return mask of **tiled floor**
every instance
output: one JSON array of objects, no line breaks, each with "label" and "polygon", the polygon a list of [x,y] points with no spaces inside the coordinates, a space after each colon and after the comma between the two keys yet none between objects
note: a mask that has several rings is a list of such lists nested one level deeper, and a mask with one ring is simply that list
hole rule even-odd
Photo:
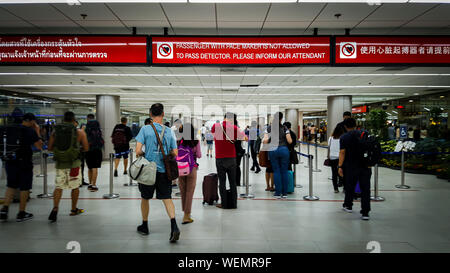
[{"label": "tiled floor", "polygon": [[[88,192],[86,188],[82,189],[79,207],[86,209],[85,215],[69,217],[70,203],[68,199],[62,200],[58,222],[50,225],[46,219],[52,207],[52,199],[39,199],[35,196],[42,192],[42,178],[35,178],[32,198],[27,209],[35,215],[35,219],[22,223],[16,223],[14,218],[17,211],[17,204],[12,205],[8,223],[0,223],[0,252],[70,252],[66,248],[68,241],[79,241],[82,252],[292,252],[353,252],[368,253],[367,244],[371,241],[380,242],[381,252],[450,252],[450,183],[430,175],[406,174],[406,184],[411,186],[411,190],[398,190],[393,186],[400,183],[400,172],[383,168],[379,170],[380,195],[386,198],[385,202],[372,203],[371,221],[364,222],[359,219],[359,202],[354,207],[354,214],[349,214],[341,211],[343,193],[334,194],[330,179],[331,172],[329,168],[318,165],[322,172],[314,172],[314,194],[320,197],[320,201],[304,201],[302,197],[308,194],[308,173],[303,164],[298,166],[297,182],[303,186],[290,195],[287,201],[273,199],[270,192],[265,192],[264,171],[258,174],[250,173],[250,192],[257,197],[253,200],[239,200],[238,210],[224,210],[202,205],[201,183],[203,175],[215,171],[215,160],[205,157],[199,160],[200,167],[192,215],[195,222],[189,225],[180,225],[182,239],[176,244],[168,243],[170,224],[161,201],[152,199],[150,217],[150,236],[143,237],[134,231],[141,220],[139,194],[137,187],[124,187],[129,178],[122,175],[114,179],[114,192],[120,194],[120,198],[113,200],[101,199],[109,190],[109,163],[104,161],[99,180],[100,190],[96,193]],[[182,222],[180,199],[174,195],[178,222]],[[49,191],[53,190],[54,168],[49,164]],[[0,181],[0,195],[4,196],[5,180],[4,176]],[[319,163],[323,162],[325,150],[319,149]],[[70,198],[69,192],[65,192],[63,197]],[[34,170],[39,174],[39,165]],[[245,188],[239,188],[240,193],[244,192]]]}]

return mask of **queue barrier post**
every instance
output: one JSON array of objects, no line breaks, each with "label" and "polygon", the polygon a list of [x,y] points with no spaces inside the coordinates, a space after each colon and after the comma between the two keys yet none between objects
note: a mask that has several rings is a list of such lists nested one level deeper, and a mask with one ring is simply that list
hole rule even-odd
[{"label": "queue barrier post", "polygon": [[371,197],[371,200],[376,201],[385,201],[385,198],[378,195],[379,193],[378,175],[378,165],[377,163],[374,167],[374,196]]},{"label": "queue barrier post", "polygon": [[[297,152],[301,153],[301,149],[302,143],[300,140],[298,147],[299,147],[299,151]],[[303,163],[302,158],[300,155],[299,160],[299,164],[303,164],[304,162]]]},{"label": "queue barrier post", "polygon": [[241,198],[246,198],[251,199],[255,197],[255,196],[249,193],[249,155],[248,150],[246,154],[244,154],[244,162],[243,179],[243,183],[245,187],[245,193],[240,195]]},{"label": "queue barrier post", "polygon": [[[309,157],[310,153],[310,144],[311,143],[307,142],[307,154]],[[312,161],[310,162],[309,158],[307,163],[309,164],[313,162]],[[307,165],[303,167],[308,168],[309,168],[309,165]]]},{"label": "queue barrier post", "polygon": [[[135,186],[139,185],[137,183],[133,183],[133,178],[132,180],[131,176],[129,176],[129,181],[128,185],[126,182],[124,185],[125,186]],[[130,160],[130,167],[133,162],[134,160],[133,152],[133,149],[131,149],[129,150]]]},{"label": "queue barrier post", "polygon": [[36,196],[39,198],[49,198],[53,197],[53,194],[49,194],[48,191],[48,185],[47,166],[47,159],[49,155],[48,154],[41,151],[42,156],[41,167],[42,165],[43,174],[42,172],[43,178],[43,194],[40,194]]},{"label": "queue barrier post", "polygon": [[404,171],[405,165],[405,153],[402,149],[401,156],[401,183],[400,185],[396,185],[395,187],[401,189],[409,189],[410,187],[411,186],[405,185],[405,169]]},{"label": "queue barrier post", "polygon": [[119,197],[121,195],[113,193],[113,171],[114,157],[114,153],[110,153],[109,155],[110,165],[110,190],[109,194],[107,194],[103,195],[103,198],[106,199],[114,199]]},{"label": "queue barrier post", "polygon": [[[303,186],[299,184],[297,184],[297,164],[293,164],[293,168],[294,184],[294,188],[303,188]],[[300,144],[299,147],[299,152],[296,154],[300,155],[299,158],[299,164],[301,159],[302,158],[300,150]]]},{"label": "queue barrier post", "polygon": [[44,153],[41,149],[40,151],[40,174],[36,175],[36,177],[44,177],[44,168],[43,164],[44,166],[43,160],[44,162]]},{"label": "queue barrier post", "polygon": [[313,169],[312,165],[313,157],[312,155],[308,155],[309,173],[309,195],[302,198],[305,200],[311,201],[315,201],[319,200],[319,197],[313,195]]},{"label": "queue barrier post", "polygon": [[314,168],[313,172],[321,172],[321,171],[318,167],[318,145],[316,141],[315,146],[315,170]]}]

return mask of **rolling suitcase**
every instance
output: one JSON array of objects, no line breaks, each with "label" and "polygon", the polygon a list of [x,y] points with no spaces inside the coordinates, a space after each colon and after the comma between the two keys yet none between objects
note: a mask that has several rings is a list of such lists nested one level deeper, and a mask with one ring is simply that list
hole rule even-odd
[{"label": "rolling suitcase", "polygon": [[237,196],[233,196],[233,195],[230,189],[226,190],[226,200],[222,199],[222,208],[225,209],[236,209],[237,207]]},{"label": "rolling suitcase", "polygon": [[204,178],[202,188],[203,192],[203,196],[204,200],[203,199],[203,204],[208,203],[209,205],[213,205],[215,200],[216,202],[219,200],[218,191],[218,177],[216,173],[211,173],[203,177]]},{"label": "rolling suitcase", "polygon": [[288,171],[288,184],[287,193],[293,193],[294,191],[294,180],[293,171]]}]

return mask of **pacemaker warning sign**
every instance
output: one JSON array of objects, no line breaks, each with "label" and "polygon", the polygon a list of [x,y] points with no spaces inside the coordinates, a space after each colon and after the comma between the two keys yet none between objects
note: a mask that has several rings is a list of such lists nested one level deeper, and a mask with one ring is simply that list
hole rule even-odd
[{"label": "pacemaker warning sign", "polygon": [[152,54],[157,57],[152,59],[154,64],[178,64],[182,65],[187,64],[330,64],[330,37],[267,37],[257,38],[241,37],[231,38],[209,37],[152,37]]}]

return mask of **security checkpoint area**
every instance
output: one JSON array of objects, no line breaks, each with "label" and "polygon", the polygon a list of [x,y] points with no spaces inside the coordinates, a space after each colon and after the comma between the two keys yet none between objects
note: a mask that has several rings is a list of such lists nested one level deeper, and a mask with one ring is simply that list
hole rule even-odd
[{"label": "security checkpoint area", "polygon": [[[18,1],[0,1],[0,128],[11,126],[18,118],[38,133],[43,148],[32,148],[32,185],[25,212],[33,214],[26,221],[19,217],[21,192],[15,194],[6,219],[0,223],[0,255],[14,253],[166,253],[174,270],[189,267],[178,263],[179,254],[198,254],[197,258],[236,254],[266,257],[278,253],[450,253],[450,140],[448,114],[450,110],[450,7],[449,1],[274,1],[179,0],[173,1]],[[143,187],[138,178],[144,167],[132,165],[141,157],[150,160],[152,152],[140,151],[153,149],[145,137],[156,136],[146,119],[151,118],[176,139],[173,143],[180,153],[182,144],[177,136],[192,125],[195,147],[196,177],[192,182],[191,213],[187,216],[182,175],[169,182],[176,218],[170,217],[170,207],[157,186],[153,198],[144,198]],[[346,112],[356,121],[353,129],[367,132],[376,144],[379,157],[370,169],[370,184],[357,183],[358,191],[347,182],[350,165],[336,167],[345,173],[341,181],[331,167],[332,139],[343,147],[342,137],[333,138],[338,125],[347,130]],[[80,167],[80,187],[61,187],[61,151],[57,137],[59,124],[75,123],[76,132],[85,132],[88,150],[72,161],[83,162],[68,171]],[[283,178],[268,179],[272,166],[264,166],[262,153],[267,152],[269,164],[275,164],[272,132],[280,112],[282,116],[282,133],[294,132],[293,147],[289,152],[288,191],[278,194]],[[2,170],[0,176],[0,208],[6,204],[13,179],[8,164],[18,156],[10,152],[8,131],[1,128]],[[86,127],[92,119],[97,121],[103,140],[98,168],[91,168],[91,139]],[[242,134],[241,152],[227,133],[219,140],[217,133],[227,113],[235,114],[234,123]],[[234,147],[236,187],[231,185],[229,172],[222,190],[220,173],[222,154],[229,152]],[[114,138],[119,124],[131,132],[125,149],[117,149]],[[217,198],[213,203],[206,200],[206,179],[215,174]],[[231,194],[233,186],[237,191],[237,208],[225,209],[224,193]],[[145,204],[142,199],[149,199],[148,234],[137,229],[143,220]],[[370,194],[370,218],[365,219],[362,209],[368,190]],[[352,190],[353,211],[343,206],[348,190]],[[153,106],[159,103],[164,106],[164,117],[154,115]],[[263,266],[267,271],[281,268],[275,259]],[[178,224],[179,238],[173,239],[173,218]],[[83,136],[77,135],[73,140],[83,149]],[[75,210],[72,202],[76,189],[79,193]],[[220,141],[233,145],[221,151]],[[67,112],[73,113],[74,121],[67,121]],[[167,146],[171,140],[158,133]],[[50,219],[57,206],[57,219]],[[213,263],[210,271],[222,269]]]}]

